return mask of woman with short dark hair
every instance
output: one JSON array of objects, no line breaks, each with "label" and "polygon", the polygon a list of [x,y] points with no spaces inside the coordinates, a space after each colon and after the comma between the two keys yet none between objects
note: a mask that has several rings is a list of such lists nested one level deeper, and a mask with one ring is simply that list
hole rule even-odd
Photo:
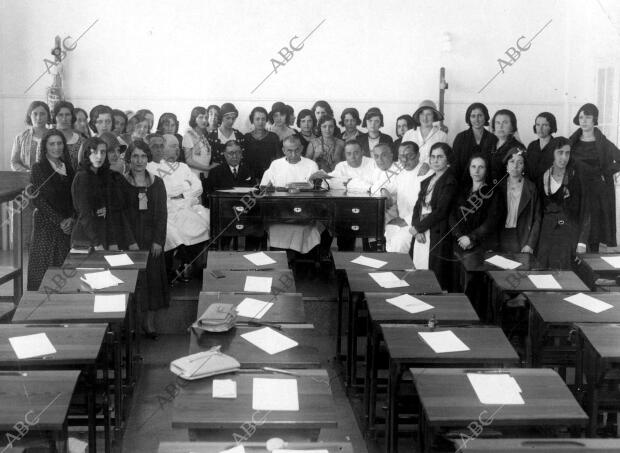
[{"label": "woman with short dark hair", "polygon": [[103,105],[97,105],[90,111],[89,118],[89,126],[96,136],[98,136],[104,132],[112,132],[114,128],[114,121],[113,110],[109,106]]},{"label": "woman with short dark hair", "polygon": [[[318,124],[322,118],[327,116],[335,118],[335,116],[332,108],[328,102],[323,100],[317,100],[313,105],[311,109],[315,119],[315,124],[317,125],[314,131],[314,135],[318,137],[321,135]],[[340,139],[341,135],[341,131],[336,127],[334,131],[334,136]]]},{"label": "woman with short dark hair", "polygon": [[73,123],[75,122],[74,107],[72,103],[65,101],[60,101],[54,106],[53,115],[53,122],[55,123],[56,129],[62,132],[65,137],[67,147],[67,151],[70,157],[70,164],[75,172],[78,167],[78,155],[83,139],[78,133],[73,130]]},{"label": "woman with short dark hair", "polygon": [[243,154],[243,159],[252,171],[255,177],[262,179],[263,174],[273,160],[279,157],[281,150],[279,137],[273,132],[268,131],[266,128],[269,114],[265,108],[259,106],[253,108],[249,116],[250,122],[254,127],[254,131],[245,134],[245,150]]},{"label": "woman with short dark hair", "polygon": [[114,128],[112,132],[117,136],[120,136],[126,133],[126,128],[128,120],[127,115],[122,111],[118,109],[113,109],[114,124]]},{"label": "woman with short dark hair", "polygon": [[302,156],[306,156],[307,147],[311,140],[317,137],[313,132],[316,127],[316,121],[314,116],[311,110],[307,109],[303,109],[298,113],[296,124],[299,129],[298,136],[300,140],[302,147]]},{"label": "woman with short dark hair", "polygon": [[279,137],[279,141],[282,142],[289,136],[295,135],[295,130],[289,127],[289,119],[290,111],[284,103],[280,102],[275,102],[272,106],[272,108],[268,115],[268,119],[271,126],[271,132],[275,133]]},{"label": "woman with short dark hair", "polygon": [[91,132],[89,128],[88,113],[83,109],[75,106],[74,111],[74,120],[73,127],[76,132],[80,134],[83,139],[91,138]]},{"label": "woman with short dark hair", "polygon": [[398,160],[398,150],[402,142],[402,139],[406,132],[414,128],[414,122],[412,116],[407,114],[397,117],[395,129],[397,138],[392,145],[393,160],[396,161]]},{"label": "woman with short dark hair", "polygon": [[146,135],[150,133],[151,133],[154,122],[154,115],[152,111],[148,109],[139,109],[136,113],[135,115],[140,115],[146,118],[148,123],[147,130],[145,134]]},{"label": "woman with short dark hair", "polygon": [[[160,117],[157,126],[156,132],[162,135],[166,134],[170,134],[175,136],[179,143],[179,149],[182,150],[182,146],[183,138],[178,132],[179,126],[179,122],[176,115],[170,112],[164,112]],[[185,163],[185,157],[184,152],[180,152],[176,161],[180,162]]]},{"label": "woman with short dark hair", "polygon": [[554,158],[554,152],[553,133],[557,132],[557,123],[554,115],[548,112],[542,112],[536,117],[533,129],[538,138],[530,143],[527,148],[528,173],[531,180],[535,181],[552,165]]},{"label": "woman with short dark hair", "polygon": [[339,122],[340,126],[344,127],[344,131],[341,137],[344,141],[356,139],[362,134],[362,132],[356,127],[362,124],[362,120],[360,119],[360,115],[357,109],[351,107],[343,110],[341,114]]},{"label": "woman with short dark hair", "polygon": [[515,134],[517,131],[517,120],[515,115],[512,111],[505,109],[500,109],[494,115],[491,122],[491,128],[497,139],[495,146],[491,148],[491,153],[489,157],[489,170],[487,173],[489,180],[493,187],[500,182],[501,179],[507,177],[505,171],[504,160],[509,150],[516,147],[525,149],[524,145],[515,138]]},{"label": "woman with short dark hair", "polygon": [[307,147],[306,157],[315,161],[320,169],[328,173],[334,171],[336,164],[344,160],[344,141],[334,136],[334,131],[336,128],[336,122],[334,118],[330,116],[323,116],[319,123],[319,129],[321,132],[321,136],[312,140]]},{"label": "woman with short dark hair", "polygon": [[11,153],[11,169],[14,171],[28,172],[37,160],[37,153],[42,138],[47,131],[47,126],[51,120],[51,116],[49,108],[43,101],[32,101],[27,110],[25,122],[28,127],[21,133],[15,137]]},{"label": "woman with short dark hair", "polygon": [[203,180],[207,178],[210,169],[215,167],[218,164],[211,164],[212,149],[207,138],[207,134],[206,130],[207,124],[207,111],[204,107],[198,106],[192,109],[189,122],[189,128],[183,138],[182,146],[186,163],[199,178]]},{"label": "woman with short dark hair", "polygon": [[147,115],[143,113],[138,112],[132,117],[132,121],[134,125],[132,132],[124,134],[120,137],[123,142],[128,145],[135,141],[143,141],[148,134],[149,128],[149,120]]},{"label": "woman with short dark hair", "polygon": [[376,107],[371,107],[366,113],[363,118],[362,127],[366,128],[369,131],[360,135],[356,140],[359,142],[364,156],[370,157],[372,149],[379,144],[386,144],[391,147],[393,140],[389,135],[380,132],[380,128],[384,126],[383,115],[380,109]]}]

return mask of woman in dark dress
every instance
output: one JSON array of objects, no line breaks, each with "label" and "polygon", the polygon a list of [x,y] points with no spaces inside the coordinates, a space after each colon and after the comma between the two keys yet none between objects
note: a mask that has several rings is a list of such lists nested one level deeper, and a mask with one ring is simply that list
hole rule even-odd
[{"label": "woman in dark dress", "polygon": [[493,187],[503,178],[507,177],[505,171],[504,159],[508,151],[515,147],[526,148],[513,136],[517,131],[517,120],[515,115],[512,111],[505,109],[501,109],[496,112],[492,119],[491,124],[492,130],[497,139],[496,143],[491,149],[491,153],[489,159],[489,180]]},{"label": "woman in dark dress", "polygon": [[573,120],[574,124],[579,126],[578,130],[573,133],[569,139],[572,159],[576,162],[588,192],[591,220],[590,236],[587,241],[588,251],[598,254],[600,242],[610,247],[616,246],[615,192],[613,174],[620,170],[620,151],[596,126],[598,122],[598,109],[592,104],[586,104],[579,109]]},{"label": "woman in dark dress", "polygon": [[590,227],[590,214],[588,206],[589,198],[579,171],[573,159],[569,141],[563,137],[557,137],[555,145],[553,165],[545,172],[539,181],[539,189],[542,195],[543,214],[539,248],[537,257],[541,265],[545,268],[570,270],[576,253],[585,253]]},{"label": "woman in dark dress", "polygon": [[245,134],[245,150],[243,154],[243,160],[250,168],[255,176],[260,180],[263,174],[273,160],[279,157],[281,152],[281,147],[279,137],[273,132],[267,131],[266,127],[268,119],[268,113],[264,107],[255,107],[250,114],[250,121],[254,127],[254,131]]},{"label": "woman in dark dress", "polygon": [[548,112],[542,112],[535,118],[534,131],[539,138],[530,143],[527,148],[527,167],[528,177],[533,181],[537,181],[548,168],[553,164],[554,158],[554,152],[553,133],[557,132],[557,124],[555,116]]},{"label": "woman in dark dress", "polygon": [[470,129],[460,132],[455,138],[453,144],[453,154],[451,166],[453,172],[455,176],[461,183],[465,183],[469,178],[468,162],[472,155],[477,154],[481,154],[488,160],[497,142],[497,137],[484,127],[489,125],[490,116],[487,108],[484,104],[476,102],[470,105],[466,111],[465,120]]},{"label": "woman in dark dress", "polygon": [[129,164],[130,169],[126,175],[126,183],[124,187],[124,198],[127,204],[127,216],[140,250],[150,251],[145,272],[140,272],[137,284],[136,295],[138,305],[146,315],[143,320],[143,329],[148,337],[156,340],[157,336],[154,324],[155,312],[160,309],[168,307],[170,298],[163,249],[166,238],[167,212],[167,196],[163,181],[158,177],[149,173],[146,169],[146,165],[151,159],[151,152],[145,142],[134,142],[128,149],[124,157]]},{"label": "woman in dark dress", "polygon": [[297,134],[300,140],[302,147],[302,156],[306,157],[306,151],[309,143],[316,137],[313,132],[316,126],[316,121],[313,114],[311,110],[307,109],[302,109],[299,113],[297,117],[296,124],[299,129]]},{"label": "woman in dark dress", "polygon": [[392,145],[393,161],[398,161],[398,150],[402,142],[402,139],[405,133],[410,130],[414,128],[414,121],[411,115],[405,114],[398,117],[396,121],[396,135],[398,138],[394,141]]},{"label": "woman in dark dress", "polygon": [[62,265],[70,249],[70,237],[74,222],[71,195],[71,184],[74,175],[66,145],[64,135],[59,130],[49,130],[41,139],[41,151],[38,162],[34,163],[31,169],[32,201],[35,207],[34,216],[34,228],[29,257],[27,290],[32,291],[38,290],[46,270],[50,267]]},{"label": "woman in dark dress", "polygon": [[[449,215],[458,190],[458,183],[448,164],[452,151],[448,144],[442,143],[437,143],[431,146],[429,161],[433,176],[422,181],[417,202],[414,206],[410,232],[416,240],[412,242],[414,263],[419,262],[415,252],[425,253],[424,257],[428,262],[427,268],[433,270],[443,289],[449,289],[452,281],[450,273],[452,257],[452,243],[449,237]],[[429,241],[428,250],[417,246]]]}]

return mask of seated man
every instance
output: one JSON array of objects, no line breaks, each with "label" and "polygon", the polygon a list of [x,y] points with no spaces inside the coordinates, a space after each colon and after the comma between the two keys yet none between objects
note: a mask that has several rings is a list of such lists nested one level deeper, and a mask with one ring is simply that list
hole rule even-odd
[{"label": "seated man", "polygon": [[396,207],[398,217],[391,220],[386,227],[385,232],[387,252],[409,253],[412,237],[409,231],[413,214],[413,209],[418,197],[421,181],[432,175],[427,164],[420,162],[419,148],[416,143],[408,141],[402,143],[399,148],[399,161],[404,169],[394,177],[394,186],[392,196],[396,197]]},{"label": "seated man", "polygon": [[[309,182],[311,176],[319,170],[317,164],[312,160],[301,156],[302,150],[300,139],[295,135],[284,138],[283,149],[284,157],[274,160],[265,172],[261,181],[261,186],[269,186],[284,187],[292,183]],[[301,253],[307,253],[320,244],[321,236],[324,226],[319,222],[313,221],[306,225],[292,224],[274,224],[269,226],[270,246],[279,248],[294,250]]]}]

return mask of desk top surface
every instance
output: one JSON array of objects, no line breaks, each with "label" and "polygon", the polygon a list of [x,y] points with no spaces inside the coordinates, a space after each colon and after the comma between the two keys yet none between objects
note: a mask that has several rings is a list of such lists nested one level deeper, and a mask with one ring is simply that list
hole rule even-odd
[{"label": "desk top surface", "polygon": [[206,268],[203,273],[203,282],[202,291],[217,292],[243,292],[247,294],[258,294],[254,291],[248,292],[244,291],[246,277],[272,278],[271,291],[263,294],[269,294],[292,293],[296,292],[295,282],[292,271],[288,269],[257,271],[241,271],[219,270],[225,276],[221,278],[217,278]]},{"label": "desk top surface", "polygon": [[[161,442],[159,445],[158,453],[218,453],[236,446],[236,444],[229,442]],[[341,442],[309,442],[305,443],[297,442],[288,442],[283,448],[290,450],[300,450],[305,451],[322,450],[326,450],[330,453],[353,453],[353,449],[351,443]],[[264,442],[249,442],[240,444],[244,446],[245,453],[269,453]]]},{"label": "desk top surface", "polygon": [[[499,422],[502,426],[527,424],[538,425],[584,425],[589,418],[574,398],[567,386],[553,369],[536,369],[508,368],[501,370],[480,369],[474,370],[451,368],[410,368],[421,402],[430,424],[442,426],[465,426],[473,420],[477,420],[482,414],[486,414],[486,420],[492,419],[494,424]],[[521,395],[526,404],[520,405],[490,405],[481,403],[467,377],[467,372],[496,372],[509,373],[517,382],[522,391]]]},{"label": "desk top surface", "polygon": [[462,253],[457,251],[455,254],[457,258],[461,263],[467,272],[482,272],[494,270],[502,270],[501,268],[485,261],[487,259],[497,255],[523,264],[516,269],[520,270],[530,270],[540,268],[540,264],[533,254],[525,253],[506,253],[502,254],[493,252],[475,253]]},{"label": "desk top surface", "polygon": [[[316,375],[291,376],[278,374],[267,374],[245,373],[218,375],[216,379],[234,379],[237,383],[237,399],[213,399],[212,394],[212,378],[208,378],[189,382],[183,387],[173,403],[172,428],[215,429],[238,428],[241,424],[252,421],[262,421],[261,426],[267,428],[286,428],[311,429],[337,427],[337,418],[329,381],[322,370],[312,370]],[[296,379],[298,388],[299,411],[265,411],[252,409],[253,377],[276,379]]]},{"label": "desk top surface", "polygon": [[412,324],[381,324],[381,330],[391,359],[412,363],[416,362],[428,364],[435,363],[439,364],[480,363],[498,363],[515,364],[519,363],[519,357],[501,329],[497,327],[471,327],[437,328],[433,331],[438,332],[450,330],[468,347],[469,351],[437,353],[426,343],[418,333],[432,331],[427,326]]},{"label": "desk top surface", "polygon": [[17,421],[23,421],[26,413],[31,410],[36,414],[31,414],[31,421],[37,413],[40,421],[29,428],[33,430],[61,430],[63,426],[77,380],[80,374],[80,370],[69,370],[63,371],[55,370],[53,371],[30,371],[24,372],[10,371],[0,372],[0,408],[0,430],[5,431],[11,430]]},{"label": "desk top surface", "polygon": [[[58,366],[69,366],[69,367],[94,364],[98,356],[107,330],[107,324],[67,324],[63,325],[17,324],[0,324],[0,367],[4,368],[33,367],[40,369]],[[23,359],[18,359],[9,341],[11,337],[39,334],[44,332],[57,352],[46,356]]]},{"label": "desk top surface", "polygon": [[237,326],[227,332],[217,333],[203,332],[197,335],[192,328],[190,339],[189,355],[208,350],[214,346],[221,345],[221,352],[236,358],[243,369],[256,369],[264,367],[287,368],[291,369],[300,368],[319,368],[321,361],[317,348],[317,335],[314,327],[290,327],[283,325],[280,330],[274,329],[279,333],[296,341],[298,345],[287,350],[274,354],[269,354],[240,336],[243,334],[264,328],[258,327]]},{"label": "desk top surface", "polygon": [[438,324],[441,325],[447,323],[455,324],[466,323],[472,323],[476,324],[480,321],[478,316],[466,295],[462,293],[458,293],[431,295],[419,295],[415,297],[435,307],[425,311],[412,314],[387,302],[386,298],[393,298],[401,295],[401,293],[393,292],[386,292],[384,293],[370,293],[366,294],[367,307],[371,318],[373,322],[384,322],[425,323],[434,315]]},{"label": "desk top surface", "polygon": [[2,203],[13,199],[23,191],[30,182],[30,172],[0,171],[0,203]]},{"label": "desk top surface", "polygon": [[[589,291],[589,289],[579,278],[573,271],[529,271],[511,270],[507,271],[488,271],[489,276],[500,289],[506,291],[515,291],[519,292],[528,291],[536,292],[563,291]],[[562,289],[537,288],[528,277],[530,275],[552,275]]]},{"label": "desk top surface", "polygon": [[199,296],[197,312],[197,318],[203,314],[209,305],[213,303],[224,303],[237,305],[247,297],[275,304],[259,319],[237,316],[237,323],[247,323],[251,321],[256,321],[262,323],[305,323],[306,321],[302,295],[298,293],[272,295],[268,294],[259,294],[251,295],[235,293],[207,292],[201,292]]},{"label": "desk top surface", "polygon": [[[406,281],[410,285],[393,289],[402,293],[415,294],[438,294],[442,292],[441,287],[433,271],[427,270],[417,270],[411,271],[397,270],[387,271],[394,273],[398,278]],[[380,286],[368,273],[381,272],[385,272],[381,270],[371,271],[347,271],[347,277],[349,285],[352,292],[361,292],[365,293],[374,292],[385,292],[389,289]]]},{"label": "desk top surface", "polygon": [[[366,252],[362,253],[356,252],[332,252],[335,268],[338,270],[355,271],[378,272],[389,270],[405,270],[413,268],[413,264],[411,259],[408,254],[389,252]],[[376,269],[371,267],[350,262],[360,256],[388,262],[380,268]]]},{"label": "desk top surface", "polygon": [[[269,193],[254,191],[255,196],[252,197],[258,201],[263,200],[296,199],[322,200],[329,199],[333,200],[344,199],[344,200],[351,199],[385,200],[385,197],[378,193],[374,195],[367,193],[348,191],[341,189],[332,189],[327,191],[316,191],[292,193],[284,191],[278,191]],[[239,199],[245,194],[242,192],[227,192],[219,190],[212,193],[209,197],[218,198],[234,198]],[[247,194],[253,191],[253,187],[248,187]]]},{"label": "desk top surface", "polygon": [[600,292],[592,293],[584,293],[590,296],[612,305],[614,307],[599,313],[596,313],[568,302],[564,300],[564,298],[575,295],[575,292],[526,292],[525,294],[530,302],[532,307],[539,315],[544,322],[555,323],[572,323],[576,322],[599,323],[612,323],[616,322],[620,323],[620,293],[604,293]]},{"label": "desk top surface", "polygon": [[[72,253],[68,254],[62,266],[64,268],[100,268],[100,270],[109,269],[137,269],[141,270],[146,268],[149,252],[147,251],[92,251],[88,254]],[[111,266],[105,258],[105,256],[114,255],[120,255],[125,253],[134,263],[130,265],[120,266]]]},{"label": "desk top surface", "polygon": [[263,253],[275,261],[276,263],[259,266],[256,265],[244,256],[257,252],[214,251],[208,251],[207,258],[207,269],[210,270],[214,269],[243,271],[250,270],[273,270],[278,269],[285,270],[289,269],[287,255],[285,251],[263,251]]},{"label": "desk top surface", "polygon": [[620,324],[578,324],[576,325],[580,332],[580,334],[584,336],[586,341],[591,345],[599,356],[606,360],[615,362],[620,361]]},{"label": "desk top surface", "polygon": [[609,263],[602,259],[602,257],[620,257],[620,254],[616,253],[604,254],[596,254],[593,253],[589,254],[578,255],[586,265],[594,272],[600,273],[604,272],[610,274],[620,274],[620,269],[613,266],[609,264]]},{"label": "desk top surface", "polygon": [[62,293],[131,293],[135,292],[138,275],[138,269],[110,269],[110,272],[116,277],[123,281],[121,284],[102,289],[92,290],[81,278],[87,273],[98,272],[102,270],[84,270],[72,268],[48,268],[44,276],[38,291],[45,294]]},{"label": "desk top surface", "polygon": [[[27,291],[23,295],[13,316],[12,322],[17,323],[21,322],[36,323],[46,322],[71,323],[81,322],[86,323],[94,322],[117,323],[123,322],[126,316],[126,312],[116,312],[94,313],[95,294],[88,293],[70,294],[49,294]],[[124,292],[125,306],[127,307],[128,294]]]},{"label": "desk top surface", "polygon": [[620,439],[536,439],[479,439],[473,439],[458,441],[462,451],[470,453],[564,453],[570,452],[581,453],[616,453],[620,451]]}]

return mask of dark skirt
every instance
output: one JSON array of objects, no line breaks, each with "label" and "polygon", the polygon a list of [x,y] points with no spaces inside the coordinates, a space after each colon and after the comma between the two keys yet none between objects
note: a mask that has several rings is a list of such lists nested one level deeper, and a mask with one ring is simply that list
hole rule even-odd
[{"label": "dark skirt", "polygon": [[517,228],[503,228],[500,233],[500,249],[501,253],[520,253],[521,249],[518,238]]},{"label": "dark skirt", "polygon": [[576,254],[577,240],[576,241],[577,226],[568,220],[559,220],[557,215],[550,214],[543,217],[537,258],[543,268],[566,270],[571,270],[573,261]]},{"label": "dark skirt", "polygon": [[162,252],[159,257],[155,259],[150,253],[147,262],[146,270],[139,273],[136,288],[136,295],[138,306],[142,311],[151,310],[156,310],[169,307],[170,293],[166,269],[164,252]]},{"label": "dark skirt", "polygon": [[28,291],[37,291],[45,273],[49,267],[61,267],[70,249],[70,236],[63,233],[59,226],[46,221],[39,211],[35,209],[34,214],[34,228],[31,241],[29,254],[27,288]]}]

